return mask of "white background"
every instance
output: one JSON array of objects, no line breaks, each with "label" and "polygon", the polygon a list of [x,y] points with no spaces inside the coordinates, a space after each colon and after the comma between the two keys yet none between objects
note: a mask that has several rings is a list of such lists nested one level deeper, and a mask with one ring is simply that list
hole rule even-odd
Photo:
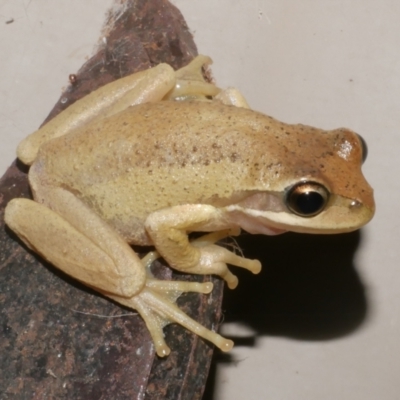
[{"label": "white background", "polygon": [[[254,399],[317,400],[395,400],[400,398],[400,299],[399,230],[400,158],[398,153],[400,136],[400,3],[396,0],[253,0],[174,0],[194,33],[199,52],[209,55],[214,59],[213,73],[220,87],[235,85],[244,93],[252,107],[287,122],[310,124],[323,128],[346,126],[362,134],[368,143],[370,152],[363,171],[376,192],[377,212],[373,221],[364,229],[356,255],[355,266],[366,292],[369,315],[360,327],[346,336],[326,341],[303,341],[280,337],[259,336],[253,347],[239,346],[233,350],[233,357],[242,362],[219,365],[217,371],[214,398],[218,400]],[[14,158],[14,150],[18,141],[39,126],[58,98],[69,74],[75,72],[91,53],[98,39],[105,12],[112,0],[0,0],[0,173],[4,172]]]}]

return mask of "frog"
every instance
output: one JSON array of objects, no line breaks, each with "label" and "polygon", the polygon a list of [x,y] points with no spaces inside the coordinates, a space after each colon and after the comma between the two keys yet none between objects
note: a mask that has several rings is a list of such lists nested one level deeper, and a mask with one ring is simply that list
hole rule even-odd
[{"label": "frog", "polygon": [[[171,351],[164,339],[163,326],[175,322],[224,351],[232,350],[233,342],[192,319],[175,304],[181,293],[196,292],[207,296],[213,289],[213,282],[193,282],[156,279],[151,272],[151,263],[160,256],[175,270],[188,274],[217,275],[233,290],[239,282],[227,265],[244,268],[257,275],[261,271],[261,262],[244,257],[218,243],[223,238],[238,235],[242,229],[251,234],[276,235],[289,231],[303,233],[326,234],[349,232],[364,226],[373,216],[375,208],[373,190],[362,174],[361,168],[367,154],[367,147],[361,136],[346,128],[324,130],[300,124],[287,124],[250,108],[243,95],[235,88],[222,89],[204,79],[204,68],[213,61],[207,56],[199,56],[178,71],[164,63],[105,85],[72,104],[52,120],[23,140],[16,149],[19,160],[29,166],[29,181],[34,199],[18,198],[9,201],[5,211],[5,222],[28,247],[65,273],[110,299],[137,311],[143,318],[152,338],[157,355],[164,358]],[[141,259],[131,246],[153,246],[154,250]],[[192,233],[203,235],[191,240]]]}]

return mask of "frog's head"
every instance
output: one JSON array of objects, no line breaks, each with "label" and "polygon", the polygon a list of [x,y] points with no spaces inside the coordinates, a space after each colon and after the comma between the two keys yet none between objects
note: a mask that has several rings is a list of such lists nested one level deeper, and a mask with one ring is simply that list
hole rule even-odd
[{"label": "frog's head", "polygon": [[[278,162],[271,185],[267,186],[266,190],[256,191],[237,204],[228,207],[241,227],[251,233],[273,234],[288,231],[311,233],[338,233],[356,230],[367,223],[374,216],[375,206],[372,189],[363,176],[361,167],[367,156],[367,147],[365,141],[357,134],[347,129],[339,129],[331,131],[312,130],[312,134],[292,134],[299,146],[289,146],[292,150],[284,163]],[[297,129],[305,130],[303,126],[296,125]]]}]

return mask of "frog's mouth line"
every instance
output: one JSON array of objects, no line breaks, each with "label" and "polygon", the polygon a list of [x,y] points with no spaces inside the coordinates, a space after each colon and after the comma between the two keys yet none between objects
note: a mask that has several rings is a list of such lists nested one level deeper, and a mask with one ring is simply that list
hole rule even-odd
[{"label": "frog's mouth line", "polygon": [[373,212],[366,207],[360,207],[355,214],[346,212],[346,208],[331,206],[330,209],[339,208],[332,213],[323,211],[322,213],[314,217],[304,218],[288,212],[280,212],[257,210],[236,205],[226,207],[229,221],[232,225],[236,225],[252,234],[277,235],[288,231],[301,233],[318,234],[331,234],[349,232],[359,229],[369,221],[373,217]]},{"label": "frog's mouth line", "polygon": [[243,229],[247,232],[251,234],[262,234],[270,236],[278,235],[286,232],[289,230],[277,227],[272,224],[269,224],[269,220],[263,217],[260,211],[248,209],[244,209],[235,205],[233,205],[226,208],[229,214],[229,219],[231,223],[238,226]]}]

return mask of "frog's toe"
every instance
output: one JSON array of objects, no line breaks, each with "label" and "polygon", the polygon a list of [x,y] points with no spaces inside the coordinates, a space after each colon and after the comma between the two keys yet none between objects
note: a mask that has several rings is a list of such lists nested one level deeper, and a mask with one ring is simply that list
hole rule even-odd
[{"label": "frog's toe", "polygon": [[239,236],[241,232],[240,228],[236,227],[233,227],[233,228],[212,232],[199,237],[190,243],[196,247],[201,247],[213,244],[226,238],[235,236]]},{"label": "frog's toe", "polygon": [[200,248],[201,253],[200,262],[196,267],[187,269],[187,273],[212,274],[218,275],[226,281],[227,285],[230,289],[236,288],[238,284],[238,278],[233,274],[231,272],[227,266],[228,264],[240,267],[246,269],[255,274],[258,274],[261,270],[261,263],[257,260],[251,260],[238,255],[231,251],[230,251],[223,247],[213,244],[227,237],[233,236],[237,236],[241,233],[239,228],[232,228],[224,230],[210,233],[200,237],[190,243],[195,247]]},{"label": "frog's toe", "polygon": [[168,296],[174,292],[176,292],[176,298],[184,292],[195,292],[205,294],[211,293],[213,286],[213,282],[204,282],[202,283],[196,282],[174,281],[160,280],[148,278],[146,283],[146,287],[151,288],[161,294]]},{"label": "frog's toe", "polygon": [[238,280],[236,276],[231,273],[227,265],[228,264],[246,269],[255,274],[258,274],[261,270],[261,263],[257,260],[251,260],[238,255],[220,246],[212,244],[207,245],[202,242],[193,241],[192,244],[200,249],[200,258],[198,264],[193,267],[189,268],[184,272],[199,274],[212,274],[217,275],[224,279],[230,289],[234,289],[238,284]]},{"label": "frog's toe", "polygon": [[213,286],[212,282],[198,283],[194,282],[172,281],[164,281],[148,278],[145,286],[141,292],[130,299],[110,296],[120,303],[137,310],[144,320],[149,331],[152,337],[157,355],[161,357],[166,356],[171,352],[165,341],[163,331],[164,326],[174,322],[179,324],[201,337],[211,342],[223,351],[227,351],[231,350],[233,346],[233,342],[210,330],[200,324],[191,318],[178,308],[175,302],[177,298],[183,292],[188,292],[211,293]]}]

